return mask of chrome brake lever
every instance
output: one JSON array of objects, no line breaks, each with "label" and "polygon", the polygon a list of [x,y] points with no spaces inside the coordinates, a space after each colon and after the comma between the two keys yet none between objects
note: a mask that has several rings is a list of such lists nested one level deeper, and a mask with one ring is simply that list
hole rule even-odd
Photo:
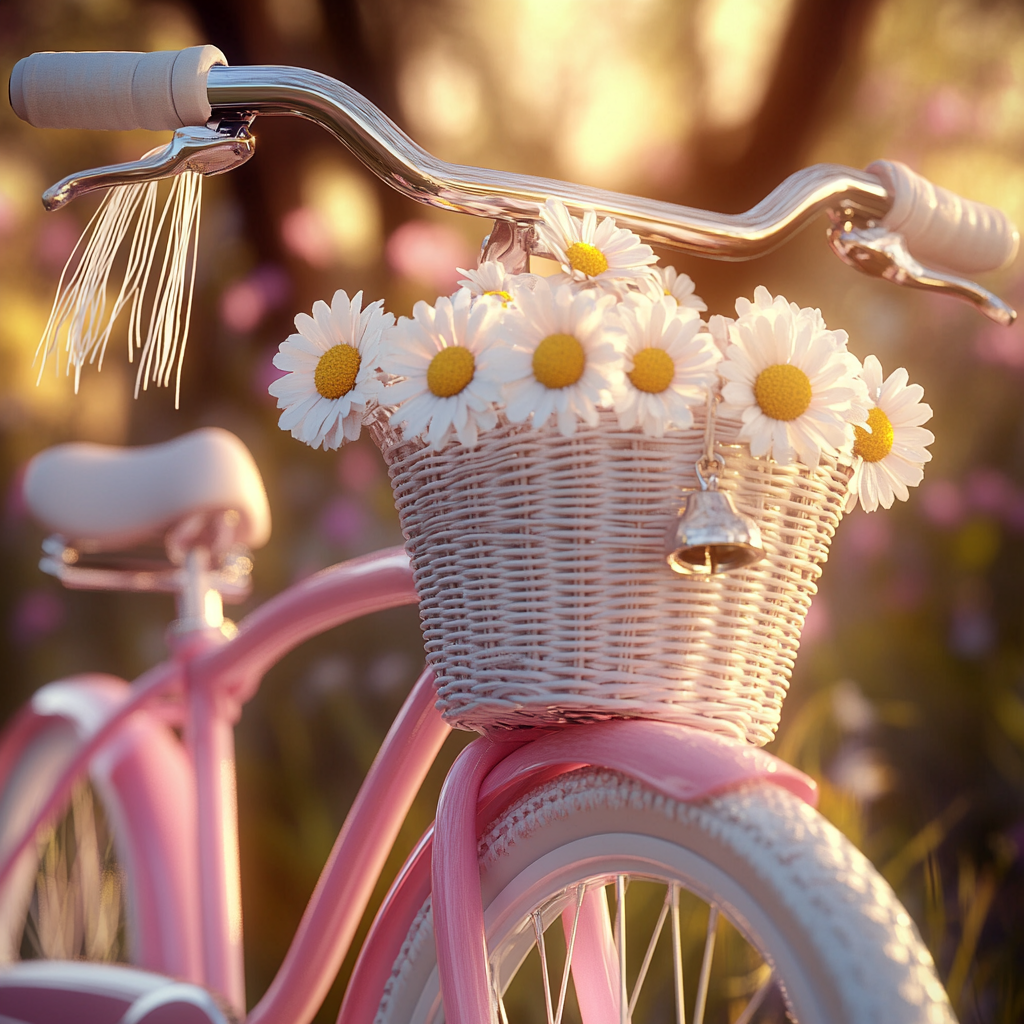
[{"label": "chrome brake lever", "polygon": [[74,199],[89,192],[114,186],[149,182],[171,177],[186,171],[192,171],[207,175],[225,173],[244,163],[254,155],[256,140],[249,130],[252,118],[218,122],[215,127],[184,127],[176,130],[167,145],[151,151],[139,160],[82,171],[69,175],[46,190],[42,197],[44,208],[51,212],[64,206]]},{"label": "chrome brake lever", "polygon": [[970,302],[989,318],[1003,326],[1009,326],[1016,318],[1016,311],[997,296],[970,280],[920,264],[910,253],[902,236],[881,226],[857,226],[845,217],[835,217],[826,235],[831,248],[845,263],[869,275],[880,277],[898,284],[953,295]]}]

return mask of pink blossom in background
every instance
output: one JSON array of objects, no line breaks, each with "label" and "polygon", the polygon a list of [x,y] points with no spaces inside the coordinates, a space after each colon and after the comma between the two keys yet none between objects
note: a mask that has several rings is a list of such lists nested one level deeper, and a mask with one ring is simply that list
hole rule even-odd
[{"label": "pink blossom in background", "polygon": [[998,470],[986,467],[975,470],[968,476],[965,489],[965,498],[973,509],[1000,517],[1004,511],[1013,493],[1013,485],[1007,476]]},{"label": "pink blossom in background", "polygon": [[274,365],[273,360],[278,351],[278,346],[274,345],[263,350],[257,362],[252,382],[253,393],[276,406],[276,399],[269,394],[269,387],[272,382],[285,375],[286,371],[279,369]]},{"label": "pink blossom in background", "polygon": [[9,197],[0,192],[0,238],[11,232],[17,225],[19,219],[17,210],[14,204]]},{"label": "pink blossom in background", "polygon": [[75,219],[64,216],[57,215],[46,217],[35,232],[35,253],[42,266],[51,272],[58,273],[62,270],[75,247],[81,234],[82,226]]},{"label": "pink blossom in background", "polygon": [[868,803],[877,799],[886,793],[892,786],[892,774],[876,750],[854,743],[846,743],[840,750],[829,766],[828,775],[834,786],[853,795],[862,802]]},{"label": "pink blossom in background", "polygon": [[290,251],[314,267],[321,269],[328,267],[334,262],[336,255],[336,246],[323,215],[317,213],[313,208],[303,206],[290,211],[281,219],[281,239]]},{"label": "pink blossom in background", "polygon": [[964,500],[956,484],[948,480],[937,480],[924,483],[921,487],[921,506],[926,518],[937,526],[951,528],[960,524],[964,517]]},{"label": "pink blossom in background", "polygon": [[54,632],[64,622],[65,608],[62,595],[49,588],[39,588],[23,594],[16,604],[10,622],[10,632],[15,644],[26,646],[44,638]]},{"label": "pink blossom in background", "polygon": [[894,111],[900,99],[905,93],[905,88],[895,75],[887,71],[875,70],[863,76],[857,88],[855,99],[856,106],[873,117],[884,116]]},{"label": "pink blossom in background", "polygon": [[686,178],[690,162],[687,154],[678,142],[674,142],[651,143],[642,153],[637,153],[637,165],[643,167],[644,172],[652,183],[667,185],[672,184]]},{"label": "pink blossom in background", "polygon": [[892,542],[892,528],[883,511],[872,513],[866,513],[858,509],[844,520],[843,531],[844,543],[847,551],[860,558],[869,559],[878,557],[888,551]]},{"label": "pink blossom in background", "polygon": [[237,333],[248,333],[257,327],[268,313],[277,308],[287,299],[291,289],[290,279],[282,267],[267,264],[258,268],[244,278],[228,286],[222,294],[220,305],[220,319],[225,326]]},{"label": "pink blossom in background", "polygon": [[457,271],[458,267],[475,266],[476,256],[466,241],[454,228],[424,220],[406,221],[392,233],[386,244],[386,257],[389,265],[398,274],[433,288],[440,294],[447,294],[454,290],[461,275]]},{"label": "pink blossom in background", "polygon": [[828,607],[819,593],[814,599],[807,613],[801,635],[801,645],[804,649],[809,645],[827,637],[831,631],[831,617]]},{"label": "pink blossom in background", "polygon": [[367,514],[365,506],[359,501],[347,496],[342,496],[334,499],[328,504],[320,518],[319,531],[327,540],[342,545],[347,545],[356,541],[364,534],[367,524]]},{"label": "pink blossom in background", "polygon": [[878,717],[873,704],[854,680],[844,679],[837,682],[832,691],[832,711],[835,722],[843,732],[856,734],[867,733],[876,725]]},{"label": "pink blossom in background", "polygon": [[886,607],[895,611],[912,611],[920,606],[927,593],[928,587],[928,579],[924,572],[913,568],[903,567],[885,589],[884,602]]},{"label": "pink blossom in background", "polygon": [[1015,846],[1016,850],[1016,861],[1018,864],[1024,862],[1024,821],[1020,821],[1009,829],[1005,834]]},{"label": "pink blossom in background", "polygon": [[1003,511],[1003,520],[1006,525],[1017,532],[1024,532],[1024,493],[1016,489],[1010,496]]},{"label": "pink blossom in background", "polygon": [[411,657],[407,653],[399,651],[390,651],[375,658],[370,664],[366,681],[371,692],[381,696],[386,696],[394,692],[401,686],[408,686],[410,680],[414,678],[417,668]]},{"label": "pink blossom in background", "polygon": [[23,491],[23,483],[27,467],[27,463],[20,466],[11,480],[5,497],[4,510],[5,518],[9,525],[22,521],[28,517],[28,510]]},{"label": "pink blossom in background", "polygon": [[973,129],[976,120],[974,105],[952,86],[944,85],[934,91],[925,104],[923,121],[927,129],[932,135],[942,138],[965,133]]},{"label": "pink blossom in background", "polygon": [[364,493],[380,480],[383,474],[383,465],[382,460],[376,449],[360,443],[343,448],[340,456],[338,470],[339,481],[346,490],[358,494]]},{"label": "pink blossom in background", "polygon": [[301,703],[307,705],[306,710],[313,711],[328,695],[349,689],[355,678],[355,668],[351,658],[338,654],[332,654],[315,661],[302,682],[298,695]]},{"label": "pink blossom in background", "polygon": [[952,614],[949,637],[950,646],[955,653],[966,658],[980,658],[990,652],[996,641],[996,629],[990,613],[983,603],[974,600],[966,599],[958,603]]},{"label": "pink blossom in background", "polygon": [[971,472],[961,487],[949,480],[930,481],[922,485],[921,504],[926,518],[935,525],[949,529],[961,525],[969,512],[979,512],[999,520],[1006,526],[1016,531],[1024,531],[1024,489],[1016,486],[1012,479],[1000,470],[990,467],[983,467]]},{"label": "pink blossom in background", "polygon": [[1024,328],[1018,325],[1008,328],[992,324],[979,331],[975,336],[975,350],[980,359],[989,363],[1017,369],[1024,369]]},{"label": "pink blossom in background", "polygon": [[220,317],[225,326],[239,333],[247,333],[257,326],[265,312],[262,301],[255,287],[246,281],[240,281],[226,288],[220,300]]}]

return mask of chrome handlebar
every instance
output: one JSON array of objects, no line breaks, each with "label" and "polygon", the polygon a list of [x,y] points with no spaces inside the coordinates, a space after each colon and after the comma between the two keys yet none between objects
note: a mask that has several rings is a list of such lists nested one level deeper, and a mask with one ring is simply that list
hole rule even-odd
[{"label": "chrome handlebar", "polygon": [[611,218],[651,243],[719,259],[751,259],[770,251],[815,215],[827,209],[849,208],[871,219],[883,216],[892,204],[885,189],[874,175],[825,164],[796,173],[748,212],[735,215],[717,214],[555,180],[444,162],[424,150],[370,102],[349,87],[322,74],[292,67],[219,67],[211,67],[206,88],[215,116],[237,117],[241,113],[300,116],[316,122],[343,143],[370,171],[407,197],[434,207],[495,220],[535,223],[547,197],[558,197],[578,216],[586,209]]},{"label": "chrome handlebar", "polygon": [[337,138],[377,177],[409,198],[434,207],[495,220],[495,229],[483,247],[486,258],[499,258],[512,270],[524,269],[528,255],[549,256],[538,244],[533,229],[547,197],[560,198],[577,217],[587,209],[612,218],[650,243],[714,259],[747,261],[775,249],[821,212],[829,213],[831,246],[844,261],[863,272],[901,284],[951,294],[971,302],[993,320],[1008,325],[1017,316],[1011,307],[973,281],[920,265],[889,234],[882,245],[877,222],[892,208],[893,199],[877,176],[837,165],[819,164],[795,173],[744,214],[720,214],[538,177],[450,163],[429,154],[364,97],[346,85],[318,72],[283,66],[214,66],[209,69],[206,88],[213,114],[206,129],[179,128],[164,154],[69,176],[46,192],[53,209],[92,189],[171,176],[186,169],[218,174],[248,160],[254,143],[247,130],[255,116],[298,116],[314,121]]}]

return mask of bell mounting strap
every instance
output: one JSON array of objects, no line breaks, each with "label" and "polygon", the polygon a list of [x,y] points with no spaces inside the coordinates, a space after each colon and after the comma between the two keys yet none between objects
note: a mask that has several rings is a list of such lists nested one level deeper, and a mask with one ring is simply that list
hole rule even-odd
[{"label": "bell mounting strap", "polygon": [[758,562],[765,556],[759,527],[753,519],[738,512],[730,494],[718,490],[718,475],[725,467],[721,457],[715,451],[715,424],[719,395],[709,388],[707,401],[704,440],[704,454],[695,466],[699,489],[688,493],[676,520],[667,532],[665,540],[665,555],[668,566],[681,575],[715,575],[743,568]]}]

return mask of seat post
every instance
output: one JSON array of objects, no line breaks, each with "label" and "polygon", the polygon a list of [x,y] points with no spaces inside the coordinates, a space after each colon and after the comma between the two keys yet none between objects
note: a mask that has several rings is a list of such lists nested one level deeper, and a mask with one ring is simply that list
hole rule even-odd
[{"label": "seat post", "polygon": [[218,589],[211,585],[210,572],[210,552],[206,547],[196,546],[188,550],[179,571],[180,585],[176,596],[177,620],[174,625],[175,631],[179,633],[200,629],[220,629],[224,623],[222,596]]}]

